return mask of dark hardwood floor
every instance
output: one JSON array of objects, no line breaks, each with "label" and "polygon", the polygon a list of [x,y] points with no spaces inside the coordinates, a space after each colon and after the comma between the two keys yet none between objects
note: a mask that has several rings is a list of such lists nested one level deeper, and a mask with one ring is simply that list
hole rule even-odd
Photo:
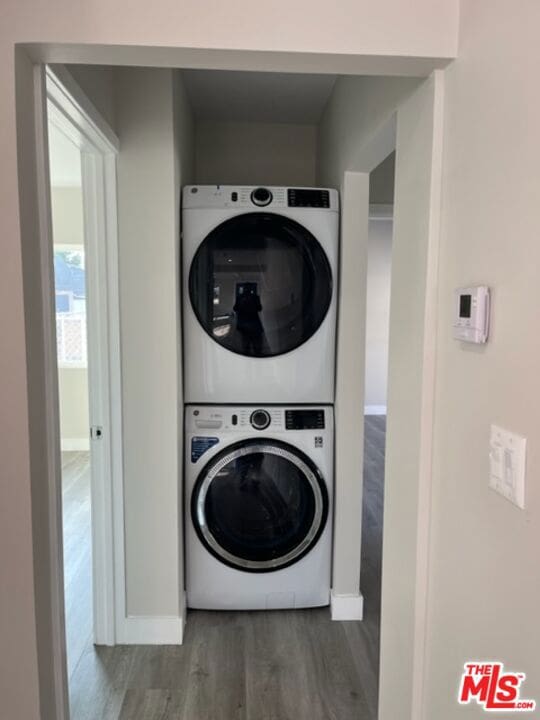
[{"label": "dark hardwood floor", "polygon": [[377,695],[385,417],[366,417],[362,566],[361,587],[365,602],[365,619],[361,622],[331,622],[328,609],[257,612],[189,612],[183,646],[141,646],[93,647],[91,635],[89,476],[87,455],[69,453],[64,456],[64,497],[68,647],[72,720],[375,720],[377,713]]}]

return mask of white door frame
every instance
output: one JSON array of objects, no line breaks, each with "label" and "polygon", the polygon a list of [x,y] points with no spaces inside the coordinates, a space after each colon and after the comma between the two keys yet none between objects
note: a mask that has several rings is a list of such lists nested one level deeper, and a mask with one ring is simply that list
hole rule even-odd
[{"label": "white door frame", "polygon": [[[97,64],[107,62],[107,48],[72,48],[63,55],[55,45],[55,54],[51,56],[49,45],[19,48],[18,69],[20,76],[17,87],[22,95],[17,104],[20,133],[23,143],[32,146],[36,143],[36,165],[29,162],[27,167],[19,160],[19,170],[24,181],[20,194],[22,209],[29,209],[35,227],[39,222],[41,277],[45,289],[41,294],[42,311],[41,319],[45,337],[37,337],[41,329],[32,328],[31,338],[39,350],[34,363],[30,357],[30,371],[45,368],[44,381],[35,381],[39,389],[43,386],[47,408],[45,425],[40,417],[34,432],[28,435],[34,446],[42,440],[47,450],[47,467],[45,473],[48,478],[49,508],[48,548],[43,553],[51,563],[51,586],[41,577],[36,590],[43,616],[37,614],[38,630],[49,635],[38,650],[39,671],[44,683],[41,696],[56,707],[55,720],[67,720],[67,682],[63,642],[65,642],[63,608],[59,595],[62,587],[62,563],[58,534],[60,528],[58,512],[59,462],[58,401],[54,394],[56,377],[50,368],[52,362],[55,367],[53,286],[51,282],[51,258],[50,207],[45,116],[46,95],[43,64],[51,57],[64,59],[68,62],[76,62],[79,58],[86,62],[93,58]],[[408,687],[415,695],[412,712],[404,711],[408,718],[416,717],[425,667],[423,656],[426,617],[424,603],[418,603],[412,625],[407,617],[406,632],[412,631],[416,648],[412,681]],[[421,445],[423,465],[418,476],[424,508],[429,505],[429,472],[431,431]],[[224,64],[237,69],[244,63],[252,62],[251,56],[242,54],[233,58],[218,53],[210,60],[203,58],[202,67],[220,68]],[[189,67],[193,65],[193,50],[175,48],[175,67]],[[153,48],[140,50],[141,64],[163,66],[162,49],[157,50],[153,60],[149,56]],[[435,289],[430,281],[426,301],[430,305],[425,309],[429,327],[433,327],[434,297]],[[305,59],[301,53],[291,59],[284,59],[287,68],[305,72]],[[22,246],[32,247],[34,227],[30,224],[21,231]],[[427,396],[422,406],[422,425],[430,430],[431,410]],[[433,357],[425,366],[424,380],[427,386],[432,385]],[[34,62],[34,98],[28,98],[27,86]],[[25,120],[24,109],[33,106],[35,126]],[[115,539],[120,537],[123,554],[123,523],[115,523]],[[258,61],[267,69],[282,70],[270,60]],[[420,571],[417,584],[426,588],[428,578]],[[116,487],[114,492],[115,510],[119,496],[121,505],[121,488]],[[369,172],[375,165],[366,162],[359,172]],[[37,303],[25,294],[25,303],[32,309]],[[430,235],[434,240],[436,223],[434,219],[430,226]],[[432,117],[432,108],[423,108],[422,115]],[[26,270],[23,263],[23,272],[33,280],[32,267]],[[425,556],[428,552],[424,542],[417,545]],[[438,203],[435,191],[430,198],[430,206]],[[118,64],[118,54],[109,58],[110,64]],[[123,585],[117,592],[117,598],[126,595]],[[328,58],[319,58],[328,72]],[[37,168],[37,181],[32,188],[33,173]],[[430,523],[428,510],[423,524]],[[421,527],[419,535],[425,537],[425,527]],[[120,545],[116,545],[115,554],[120,553]],[[51,601],[52,614],[46,604]],[[125,603],[121,608],[122,617],[125,612]],[[399,634],[401,628],[393,626]],[[366,203],[366,218],[369,209]]]},{"label": "white door frame", "polygon": [[[84,95],[69,73],[61,66],[45,67],[45,81],[48,120],[74,143],[81,151],[84,233],[86,258],[88,347],[89,426],[95,430],[90,439],[91,467],[93,614],[95,644],[113,645],[117,641],[117,617],[123,618],[125,602],[123,527],[121,377],[117,240],[116,178],[116,157],[119,145],[117,137]],[[62,516],[57,517],[57,552],[62,554]],[[49,245],[44,255],[51,258],[53,237],[49,235],[41,241]],[[46,328],[55,336],[55,322],[53,317],[46,317]],[[58,421],[55,417],[50,426],[56,429],[56,444],[60,446]],[[50,278],[44,293],[54,290],[54,283]],[[45,302],[46,313],[54,306],[49,302]],[[52,273],[50,262],[48,268],[43,268],[45,272]],[[56,493],[61,493],[61,486],[58,482]],[[45,224],[50,228],[50,216]],[[61,557],[57,567],[62,568]]]}]

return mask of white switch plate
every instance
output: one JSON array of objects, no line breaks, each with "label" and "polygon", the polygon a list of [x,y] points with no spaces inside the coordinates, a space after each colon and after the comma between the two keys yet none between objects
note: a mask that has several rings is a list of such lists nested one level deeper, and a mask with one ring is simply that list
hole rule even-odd
[{"label": "white switch plate", "polygon": [[522,509],[525,509],[525,480],[526,458],[526,438],[520,436],[492,424],[490,438],[490,466],[489,485],[494,490]]}]

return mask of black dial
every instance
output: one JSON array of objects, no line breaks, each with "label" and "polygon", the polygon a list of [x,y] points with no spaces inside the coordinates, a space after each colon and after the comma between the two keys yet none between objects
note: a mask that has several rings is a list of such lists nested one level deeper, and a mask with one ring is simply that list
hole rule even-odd
[{"label": "black dial", "polygon": [[256,410],[251,414],[250,421],[253,428],[259,430],[263,430],[267,428],[270,424],[271,420],[269,413],[265,410],[258,409],[260,410]]},{"label": "black dial", "polygon": [[267,188],[259,187],[252,191],[251,196],[252,201],[255,205],[260,206],[265,206],[269,204],[272,200],[272,194]]}]

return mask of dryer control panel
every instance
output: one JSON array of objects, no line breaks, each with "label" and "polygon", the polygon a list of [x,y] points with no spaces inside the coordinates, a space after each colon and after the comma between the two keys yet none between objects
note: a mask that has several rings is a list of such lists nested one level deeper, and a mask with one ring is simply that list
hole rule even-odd
[{"label": "dryer control panel", "polygon": [[299,189],[291,188],[287,192],[288,198],[288,203],[289,207],[330,208],[330,194],[328,190],[320,190],[300,188]]},{"label": "dryer control panel", "polygon": [[182,205],[184,210],[222,208],[254,211],[258,209],[265,210],[293,208],[311,210],[322,210],[335,212],[339,211],[339,199],[337,190],[326,188],[288,187],[266,186],[192,185],[184,187]]}]

